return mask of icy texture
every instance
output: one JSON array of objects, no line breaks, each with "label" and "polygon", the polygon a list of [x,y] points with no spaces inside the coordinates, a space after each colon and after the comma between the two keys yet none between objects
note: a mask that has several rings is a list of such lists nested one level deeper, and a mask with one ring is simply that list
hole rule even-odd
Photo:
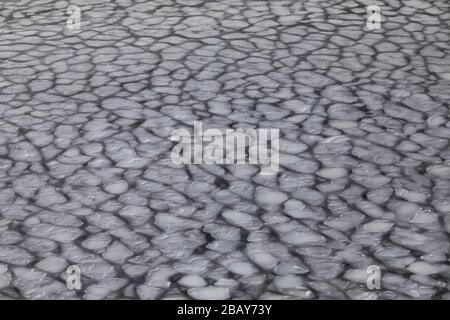
[{"label": "icy texture", "polygon": [[[152,1],[69,1],[2,1],[0,13],[0,299],[393,299],[450,299],[450,157],[449,144],[450,60],[449,9],[447,1],[376,1],[382,9],[382,30],[366,30],[366,6],[371,1],[319,0],[253,1],[156,0]],[[174,165],[170,159],[173,129],[192,129],[194,121],[202,121],[205,128],[274,128],[280,130],[280,170],[276,175],[262,176],[258,165]],[[81,6],[81,31],[67,30],[65,13],[69,2]],[[66,287],[66,269],[73,264],[81,267],[82,287],[78,292]],[[378,265],[382,270],[381,290],[369,290],[366,285],[368,265]]]}]

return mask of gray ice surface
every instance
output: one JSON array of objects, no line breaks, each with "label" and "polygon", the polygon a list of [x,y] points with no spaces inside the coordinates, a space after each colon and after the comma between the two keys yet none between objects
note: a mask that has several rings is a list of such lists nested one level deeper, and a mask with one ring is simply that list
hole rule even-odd
[{"label": "gray ice surface", "polygon": [[[450,121],[450,12],[447,0],[276,0],[272,1],[132,0],[2,0],[0,10],[0,299],[185,299],[450,299],[449,235],[450,231]],[[280,128],[280,170],[277,175],[261,176],[257,165],[175,165],[170,161],[171,135],[176,128],[192,128],[195,120],[210,128]],[[366,30],[366,6],[374,4],[381,6],[381,30]],[[81,7],[81,32],[66,29],[67,11],[69,4]],[[371,290],[366,286],[368,265],[381,267],[381,290]],[[66,269],[74,265],[80,267],[82,290],[68,289]]]}]

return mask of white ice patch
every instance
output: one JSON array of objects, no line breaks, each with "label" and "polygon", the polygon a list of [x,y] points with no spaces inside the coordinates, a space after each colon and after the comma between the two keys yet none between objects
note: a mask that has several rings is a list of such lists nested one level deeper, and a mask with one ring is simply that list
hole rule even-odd
[{"label": "white ice patch", "polygon": [[263,187],[258,187],[256,191],[256,200],[260,203],[266,205],[277,205],[282,203],[288,199],[287,195],[281,192]]},{"label": "white ice patch", "polygon": [[258,218],[251,215],[247,213],[231,210],[227,210],[222,213],[223,218],[228,222],[232,224],[243,228],[249,230],[256,230],[262,227],[262,223]]},{"label": "white ice patch", "polygon": [[313,231],[305,232],[294,230],[293,230],[281,235],[282,240],[294,245],[318,244],[322,244],[326,241],[325,237]]},{"label": "white ice patch", "polygon": [[186,275],[184,276],[177,282],[181,285],[190,288],[196,288],[203,287],[207,285],[207,283],[204,278],[198,275]]},{"label": "white ice patch", "polygon": [[340,178],[347,177],[348,175],[348,173],[346,169],[344,168],[326,168],[319,170],[317,173],[320,177],[332,180]]},{"label": "white ice patch", "polygon": [[213,286],[209,286],[207,287],[199,288],[195,288],[188,290],[188,294],[193,298],[199,300],[225,300],[230,298],[230,293],[229,289],[225,287]]}]

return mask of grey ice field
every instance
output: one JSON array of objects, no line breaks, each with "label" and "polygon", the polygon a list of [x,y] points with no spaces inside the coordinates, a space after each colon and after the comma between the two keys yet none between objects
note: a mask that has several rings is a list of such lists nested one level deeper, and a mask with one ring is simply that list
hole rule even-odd
[{"label": "grey ice field", "polygon": [[[449,148],[450,56],[450,3],[445,0],[285,0],[281,1],[123,0],[1,0],[0,9],[0,299],[450,299],[450,152]],[[261,176],[257,165],[174,165],[170,159],[173,129],[191,129],[195,120],[210,128],[276,128],[280,130],[280,169],[277,175]],[[366,6],[380,5],[382,18],[380,30],[367,30]],[[81,31],[68,30],[66,23],[69,4],[81,8]],[[373,265],[381,268],[381,289],[368,289],[366,267]],[[81,271],[81,290],[68,289],[66,269],[77,265]]]}]

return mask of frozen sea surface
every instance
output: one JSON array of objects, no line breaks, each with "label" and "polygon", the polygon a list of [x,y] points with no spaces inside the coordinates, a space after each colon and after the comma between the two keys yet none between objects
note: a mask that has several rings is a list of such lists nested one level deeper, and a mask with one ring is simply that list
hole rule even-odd
[{"label": "frozen sea surface", "polygon": [[[373,4],[371,0],[233,1],[172,0],[142,1],[70,0],[81,9],[81,32],[66,28],[68,1],[28,0],[3,0],[0,9],[0,299],[119,299],[450,299],[450,151],[449,147],[450,57],[450,12],[447,0],[379,0],[382,17],[381,30],[366,29],[366,6]],[[171,135],[176,128],[192,128],[195,120],[210,128],[280,128],[280,169],[277,175],[260,175],[257,165],[175,165],[170,161]],[[381,290],[367,288],[367,267],[375,265],[381,268]],[[81,290],[70,289],[66,284],[68,266],[81,268]]]}]

